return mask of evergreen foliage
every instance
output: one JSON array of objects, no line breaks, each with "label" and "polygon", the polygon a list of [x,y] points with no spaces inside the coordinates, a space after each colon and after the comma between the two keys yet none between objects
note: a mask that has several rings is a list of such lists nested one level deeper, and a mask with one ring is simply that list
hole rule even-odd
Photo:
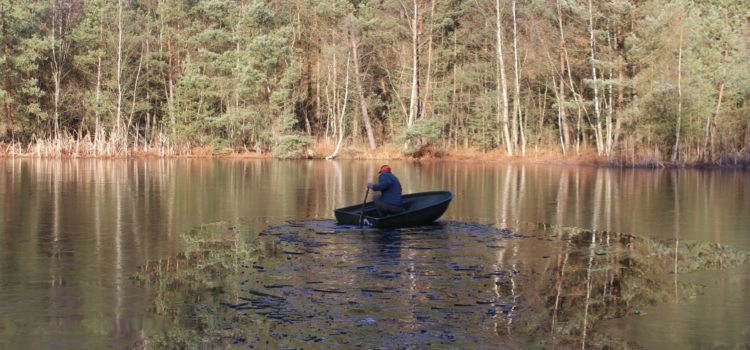
[{"label": "evergreen foliage", "polygon": [[[339,136],[354,147],[365,147],[370,127],[378,145],[421,139],[445,149],[469,148],[506,150],[505,143],[512,142],[513,155],[521,155],[520,149],[553,149],[581,153],[588,148],[614,160],[655,150],[680,161],[733,162],[750,160],[750,40],[750,13],[744,0],[610,0],[590,2],[579,0],[533,0],[499,5],[501,30],[495,26],[495,1],[412,1],[272,0],[84,0],[20,1],[0,0],[0,141],[25,144],[64,137],[121,142],[125,148],[145,148],[159,140],[187,146],[220,145],[238,150],[252,149],[288,157],[299,157],[313,143],[335,143]],[[501,136],[497,35],[501,34],[511,117],[513,141]],[[412,38],[418,39],[418,114],[411,124]],[[357,60],[362,98],[356,92],[352,60]],[[357,39],[357,57],[350,56],[353,34]]]}]

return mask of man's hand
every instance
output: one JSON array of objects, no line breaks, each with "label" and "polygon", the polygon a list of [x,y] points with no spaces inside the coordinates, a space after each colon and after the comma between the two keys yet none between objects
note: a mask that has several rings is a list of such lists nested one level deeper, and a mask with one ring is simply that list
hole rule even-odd
[{"label": "man's hand", "polygon": [[372,183],[368,182],[367,184],[367,188],[369,189],[373,189],[373,185],[374,186]]}]

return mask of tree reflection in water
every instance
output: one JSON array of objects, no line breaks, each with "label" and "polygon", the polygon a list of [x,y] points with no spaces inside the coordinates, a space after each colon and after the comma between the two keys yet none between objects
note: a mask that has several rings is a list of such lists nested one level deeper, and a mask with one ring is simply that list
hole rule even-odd
[{"label": "tree reflection in water", "polygon": [[184,255],[144,266],[134,278],[155,291],[155,311],[172,319],[174,325],[165,331],[152,332],[147,343],[160,348],[210,347],[234,345],[276,348],[384,347],[389,348],[509,348],[596,347],[624,348],[628,344],[596,329],[597,321],[638,314],[643,307],[656,303],[688,299],[700,292],[701,286],[677,281],[671,274],[733,266],[748,260],[748,254],[713,244],[651,240],[618,233],[586,231],[572,228],[526,227],[516,234],[504,229],[476,224],[449,221],[426,227],[383,230],[340,227],[330,220],[297,221],[268,228],[247,243],[239,239],[244,228],[221,223],[203,226],[185,234],[189,249]]}]

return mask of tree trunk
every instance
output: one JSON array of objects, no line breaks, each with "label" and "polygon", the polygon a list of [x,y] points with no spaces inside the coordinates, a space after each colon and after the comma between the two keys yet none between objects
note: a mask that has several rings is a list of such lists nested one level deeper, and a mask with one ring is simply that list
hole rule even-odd
[{"label": "tree trunk", "polygon": [[683,40],[684,30],[681,29],[680,34],[679,42],[678,61],[678,80],[677,84],[678,94],[678,105],[677,118],[675,138],[675,142],[671,159],[674,163],[679,160],[680,146],[681,129],[682,109],[683,105],[682,96],[682,66],[683,44]]},{"label": "tree trunk", "polygon": [[117,59],[116,81],[117,83],[117,95],[116,124],[115,129],[118,139],[122,136],[122,99],[123,95],[122,90],[122,37],[123,33],[122,22],[122,0],[118,0],[118,36]]},{"label": "tree trunk", "polygon": [[4,5],[0,11],[0,15],[2,15],[3,52],[4,60],[4,67],[5,71],[4,78],[4,88],[6,95],[4,105],[5,112],[8,123],[6,131],[6,136],[12,141],[14,138],[14,121],[12,101],[13,91],[11,76],[10,58],[11,54],[10,39],[7,27],[6,15],[7,10]]},{"label": "tree trunk", "polygon": [[723,67],[723,74],[721,82],[719,86],[719,92],[713,118],[709,115],[707,119],[703,151],[703,160],[707,160],[712,161],[714,154],[714,139],[715,131],[714,125],[720,114],[724,94],[727,71],[726,67],[728,56],[728,47],[725,46],[723,54],[722,69]]},{"label": "tree trunk", "polygon": [[57,34],[58,26],[62,27],[62,19],[57,17],[60,16],[60,11],[57,5],[57,0],[51,2],[53,7],[52,12],[52,46],[51,44],[52,52],[51,63],[52,72],[51,70],[53,81],[53,112],[54,134],[55,141],[59,141],[60,135],[59,112],[60,84],[61,75],[60,68],[61,63],[58,55],[59,51],[57,41]]},{"label": "tree trunk", "polygon": [[592,75],[594,94],[595,124],[595,135],[597,150],[597,152],[600,156],[604,150],[602,136],[601,113],[599,103],[598,81],[595,57],[595,43],[593,27],[593,18],[592,1],[589,0],[588,4],[589,16],[589,34]]},{"label": "tree trunk", "polygon": [[[635,79],[637,72],[637,66],[634,62],[630,64],[631,96],[632,115],[635,121],[638,122],[638,102],[637,79]],[[636,20],[636,9],[637,3],[633,2],[631,9],[631,15],[630,32],[635,34],[637,25]]]},{"label": "tree trunk", "polygon": [[421,17],[421,11],[423,0],[413,0],[414,15],[412,23],[412,86],[410,100],[410,105],[409,114],[407,122],[407,128],[411,128],[414,122],[420,113],[419,92],[419,24]]},{"label": "tree trunk", "polygon": [[518,149],[520,142],[521,155],[525,155],[525,146],[526,142],[522,120],[522,113],[520,103],[520,64],[518,56],[517,31],[517,22],[516,7],[517,1],[513,0],[512,4],[513,20],[513,38],[514,60],[514,99],[513,104],[514,112],[512,134],[514,149]]},{"label": "tree trunk", "polygon": [[432,68],[433,46],[433,27],[434,9],[436,0],[431,0],[430,9],[430,22],[428,40],[427,65],[427,69],[425,75],[425,85],[423,101],[421,107],[421,112],[419,118],[421,119],[425,118],[427,112],[430,107],[431,74]]},{"label": "tree trunk", "polygon": [[[101,50],[97,50],[97,80],[95,94],[95,126],[94,143],[98,146],[98,142],[100,135],[100,128],[101,92],[102,70],[102,57]],[[99,40],[98,44],[102,46],[103,26],[103,13],[100,8],[99,21]]]},{"label": "tree trunk", "polygon": [[624,97],[625,90],[624,86],[625,72],[625,63],[624,42],[621,46],[618,40],[625,41],[620,34],[615,42],[618,47],[623,47],[623,49],[619,50],[618,77],[618,94],[615,115],[615,122],[612,150],[618,147],[621,131],[621,127],[623,115],[623,111],[625,104],[625,95]]},{"label": "tree trunk", "polygon": [[565,105],[565,83],[566,61],[567,54],[565,38],[563,26],[562,9],[560,0],[556,1],[558,17],[558,25],[560,33],[560,52],[559,56],[560,72],[560,82],[558,100],[558,106],[559,112],[558,120],[561,136],[561,147],[564,156],[567,149],[570,145],[571,131],[567,116],[567,111]]},{"label": "tree trunk", "polygon": [[[310,60],[306,60],[306,75],[307,76],[303,75],[304,81],[302,85],[306,86],[306,96],[304,102],[304,108],[303,113],[305,125],[305,130],[308,136],[312,136],[312,125],[310,121],[310,106],[312,98],[312,69]],[[309,48],[304,51],[309,51]]]},{"label": "tree trunk", "polygon": [[[135,111],[137,91],[140,76],[142,67],[142,59],[144,55],[146,44],[148,39],[146,39],[146,42],[142,43],[138,66],[134,83],[131,105],[131,109],[128,117],[128,121],[125,126],[124,135],[126,144],[127,146],[129,134],[129,129],[131,126]],[[136,137],[136,142],[133,146],[137,147],[137,136]],[[136,136],[138,132],[138,128],[135,128]]]},{"label": "tree trunk", "polygon": [[563,126],[564,124],[563,119],[565,115],[563,104],[564,98],[561,96],[564,92],[564,85],[562,77],[561,78],[560,87],[558,91],[555,75],[552,76],[554,89],[558,103],[558,130],[559,138],[561,149],[563,156],[566,155],[566,151],[565,132]]},{"label": "tree trunk", "polygon": [[[338,119],[337,123],[339,128],[338,133],[338,137],[337,144],[332,154],[326,157],[326,159],[332,159],[336,157],[340,149],[343,142],[344,136],[344,119],[347,105],[349,89],[349,66],[351,59],[351,50],[347,56],[346,72],[344,94],[343,106],[337,115]],[[336,66],[335,53],[334,55],[334,68],[334,78],[336,75],[335,73],[337,68]],[[338,105],[338,102],[334,100],[334,105]],[[337,94],[334,92],[335,96]]]},{"label": "tree trunk", "polygon": [[[338,88],[337,83],[338,79],[337,75],[338,71],[337,66],[337,57],[335,47],[334,48],[332,56],[332,64],[328,70],[328,81],[332,87],[330,89],[330,96],[329,93],[329,85],[326,86],[326,97],[328,104],[328,116],[326,126],[326,139],[328,140],[329,129],[335,139],[337,136],[337,120],[339,103],[338,100]],[[336,42],[334,39],[332,42]]]},{"label": "tree trunk", "polygon": [[[608,159],[610,158],[613,144],[613,126],[612,122],[614,117],[614,95],[613,86],[611,83],[614,79],[614,70],[610,65],[608,73],[608,77],[610,82],[606,87],[607,99],[607,116],[605,120],[605,137],[604,152]],[[616,42],[617,38],[612,39],[611,31],[608,24],[607,39],[608,45],[611,51],[615,52],[614,42]]]},{"label": "tree trunk", "polygon": [[315,67],[316,71],[315,78],[315,103],[314,116],[317,133],[319,134],[322,127],[321,102],[321,46],[322,44],[320,38],[318,41],[318,46],[316,52],[316,60]]},{"label": "tree trunk", "polygon": [[357,85],[358,97],[360,103],[363,122],[365,127],[370,149],[373,150],[377,148],[371,123],[369,116],[366,100],[361,82],[358,51],[357,52],[358,44],[355,32],[356,29],[352,28],[349,32],[353,58],[355,83]]},{"label": "tree trunk", "polygon": [[[165,89],[166,89],[165,93],[167,98],[167,108],[169,121],[169,125],[171,130],[171,140],[174,144],[177,138],[176,133],[176,118],[174,96],[174,82],[176,53],[172,43],[173,37],[168,24],[163,23],[163,13],[160,17],[162,32],[166,31],[167,65],[166,69],[167,79]],[[163,49],[161,45],[162,41],[161,39],[163,34],[160,34],[160,54]]]},{"label": "tree trunk", "polygon": [[453,134],[454,140],[454,144],[457,151],[458,145],[458,133],[459,123],[458,110],[456,105],[457,103],[457,64],[458,66],[457,57],[457,35],[458,37],[457,31],[454,31],[453,36],[453,56],[452,79],[451,104],[450,110],[451,130]]},{"label": "tree trunk", "polygon": [[[509,125],[508,95],[503,54],[502,26],[500,8],[500,0],[496,0],[495,8],[496,12],[496,27],[497,55],[498,65],[497,84],[501,89],[502,94],[498,94],[496,101],[498,108],[496,122],[501,125],[505,147],[508,155],[513,155],[513,146],[510,134]],[[502,115],[500,114],[502,110]]]},{"label": "tree trunk", "polygon": [[241,45],[242,35],[241,31],[243,22],[243,16],[245,4],[244,1],[240,1],[237,12],[237,22],[235,28],[234,40],[235,40],[235,73],[234,81],[235,79],[234,93],[234,112],[235,116],[230,125],[230,138],[234,138],[235,121],[239,120],[240,112],[240,99],[239,92],[242,85],[241,64]]}]

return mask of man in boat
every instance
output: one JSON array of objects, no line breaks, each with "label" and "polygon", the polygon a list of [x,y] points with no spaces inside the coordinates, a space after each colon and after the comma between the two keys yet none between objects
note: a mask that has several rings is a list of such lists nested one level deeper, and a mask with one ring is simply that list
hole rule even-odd
[{"label": "man in boat", "polygon": [[400,182],[396,176],[392,174],[391,166],[383,165],[379,171],[378,183],[376,184],[368,183],[368,188],[376,191],[380,191],[381,195],[375,197],[375,203],[379,216],[383,216],[404,211],[402,196],[402,188]]}]

